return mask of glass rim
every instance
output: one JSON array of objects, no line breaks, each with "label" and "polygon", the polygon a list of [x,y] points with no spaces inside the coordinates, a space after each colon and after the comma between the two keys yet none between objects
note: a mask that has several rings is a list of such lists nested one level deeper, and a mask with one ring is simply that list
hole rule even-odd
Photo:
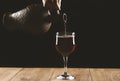
[{"label": "glass rim", "polygon": [[[66,32],[66,35],[70,35],[70,34],[73,35],[76,33],[74,32]],[[56,32],[56,34],[58,34],[65,35],[65,32]]]},{"label": "glass rim", "polygon": [[66,35],[65,32],[56,32],[56,37],[63,38],[75,37],[75,32],[66,32]]}]

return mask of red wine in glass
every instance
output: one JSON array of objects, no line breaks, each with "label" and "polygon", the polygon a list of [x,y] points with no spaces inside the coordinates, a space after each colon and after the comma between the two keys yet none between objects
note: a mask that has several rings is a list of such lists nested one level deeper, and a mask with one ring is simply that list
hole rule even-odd
[{"label": "red wine in glass", "polygon": [[65,32],[67,33],[63,32],[57,32],[56,35],[56,42],[55,47],[58,52],[63,56],[64,64],[64,74],[58,76],[57,79],[64,80],[72,80],[75,78],[73,76],[68,74],[67,71],[67,66],[68,56],[74,51],[75,51],[76,46],[75,41],[75,32]]},{"label": "red wine in glass", "polygon": [[69,36],[60,36],[62,37],[58,37],[58,44],[55,46],[57,51],[61,54],[63,55],[61,56],[67,56],[73,52],[75,50],[76,46],[77,45],[73,44],[73,37],[71,36],[67,37]]}]

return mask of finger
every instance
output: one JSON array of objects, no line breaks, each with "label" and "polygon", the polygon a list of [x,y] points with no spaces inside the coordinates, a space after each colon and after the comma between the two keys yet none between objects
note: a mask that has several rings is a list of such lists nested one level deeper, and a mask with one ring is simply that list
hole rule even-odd
[{"label": "finger", "polygon": [[43,4],[43,6],[45,6],[51,9],[56,9],[61,10],[61,0],[42,0]]},{"label": "finger", "polygon": [[57,0],[57,5],[59,9],[60,11],[61,9],[61,0]]}]

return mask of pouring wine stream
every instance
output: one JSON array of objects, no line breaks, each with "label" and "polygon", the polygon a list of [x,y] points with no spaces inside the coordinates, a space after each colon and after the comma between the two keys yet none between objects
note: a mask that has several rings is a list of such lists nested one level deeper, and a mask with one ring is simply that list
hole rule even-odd
[{"label": "pouring wine stream", "polygon": [[67,14],[65,12],[63,15],[64,27],[64,29],[65,37],[67,32],[66,28],[67,18]]}]

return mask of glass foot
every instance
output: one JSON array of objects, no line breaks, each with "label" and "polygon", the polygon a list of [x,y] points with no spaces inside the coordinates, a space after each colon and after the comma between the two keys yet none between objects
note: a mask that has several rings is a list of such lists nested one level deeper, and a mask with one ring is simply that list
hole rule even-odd
[{"label": "glass foot", "polygon": [[57,79],[62,80],[73,80],[75,78],[71,75],[66,75],[65,74],[57,76]]}]

